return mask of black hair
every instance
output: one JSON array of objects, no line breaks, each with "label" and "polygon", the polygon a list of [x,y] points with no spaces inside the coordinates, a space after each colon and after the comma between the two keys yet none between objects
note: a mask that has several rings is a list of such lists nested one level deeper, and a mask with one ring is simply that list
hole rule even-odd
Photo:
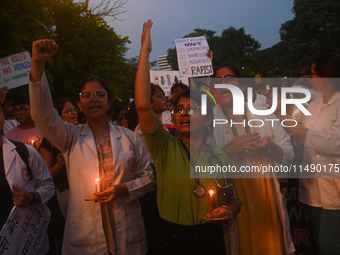
[{"label": "black hair", "polygon": [[163,90],[159,85],[156,85],[152,83],[150,84],[151,86],[151,100],[149,101],[153,102],[153,99],[152,98],[155,94],[158,89],[162,94],[164,96],[165,94]]},{"label": "black hair", "polygon": [[313,63],[315,66],[315,71],[319,76],[327,78],[340,78],[340,55],[334,54],[330,54],[319,57]]},{"label": "black hair", "polygon": [[227,63],[225,63],[219,66],[215,69],[214,74],[215,75],[218,70],[225,67],[230,69],[235,75],[237,78],[241,78],[243,77],[242,74],[241,70],[234,65]]},{"label": "black hair", "polygon": [[134,131],[139,122],[139,120],[135,104],[135,101],[134,101],[132,102],[131,102],[130,106],[127,112],[128,128],[133,131]]},{"label": "black hair", "polygon": [[[316,59],[313,63],[315,67],[314,69],[317,75],[321,77],[328,78],[340,78],[340,55],[336,54],[328,54],[320,57]],[[336,90],[340,92],[340,85],[338,84],[332,83]]]},{"label": "black hair", "polygon": [[[185,98],[189,98],[195,100],[201,107],[201,99],[203,94],[201,91],[194,89],[189,89],[180,93],[178,97],[175,100],[173,104],[175,109],[177,105],[178,105],[179,99],[183,97]],[[213,115],[213,108],[212,104],[210,100],[207,100],[207,114],[209,115]]]},{"label": "black hair", "polygon": [[88,77],[84,80],[83,81],[80,85],[79,90],[79,94],[82,91],[86,83],[91,82],[96,82],[100,83],[104,90],[107,91],[109,101],[111,98],[112,100],[112,93],[108,86],[106,82],[99,77],[97,76],[92,76]]},{"label": "black hair", "polygon": [[188,90],[189,88],[190,87],[182,83],[176,83],[172,85],[171,89],[171,93],[173,93],[174,89],[178,88],[179,87],[184,90]]},{"label": "black hair", "polygon": [[13,99],[12,106],[23,105],[30,105],[30,103],[29,96],[26,94],[22,94],[17,96]]},{"label": "black hair", "polygon": [[66,103],[68,102],[72,103],[69,100],[65,99],[58,99],[56,100],[55,100],[53,104],[54,104],[54,107],[57,111],[60,116],[62,115],[62,112],[64,108]]}]

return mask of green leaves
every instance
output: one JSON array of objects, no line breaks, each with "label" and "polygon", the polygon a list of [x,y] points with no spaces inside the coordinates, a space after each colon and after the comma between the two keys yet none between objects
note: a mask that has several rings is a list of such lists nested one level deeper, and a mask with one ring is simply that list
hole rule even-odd
[{"label": "green leaves", "polygon": [[83,4],[76,4],[69,0],[24,0],[18,1],[2,0],[0,8],[0,25],[2,37],[0,44],[0,58],[9,55],[25,50],[31,51],[32,41],[43,38],[54,38],[60,48],[59,52],[45,65],[54,98],[66,97],[73,101],[77,99],[79,85],[87,76],[96,75],[107,81],[115,96],[126,100],[133,95],[132,90],[133,86],[134,72],[124,57],[129,42],[128,37],[119,37],[101,16],[95,15]]}]

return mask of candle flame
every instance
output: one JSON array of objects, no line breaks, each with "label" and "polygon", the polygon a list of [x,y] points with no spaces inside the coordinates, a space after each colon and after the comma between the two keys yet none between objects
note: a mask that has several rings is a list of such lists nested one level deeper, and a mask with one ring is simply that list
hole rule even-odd
[{"label": "candle flame", "polygon": [[95,181],[97,184],[99,181],[98,177]]},{"label": "candle flame", "polygon": [[211,190],[210,189],[209,194],[213,195],[211,194],[214,194],[214,192],[215,191]]}]

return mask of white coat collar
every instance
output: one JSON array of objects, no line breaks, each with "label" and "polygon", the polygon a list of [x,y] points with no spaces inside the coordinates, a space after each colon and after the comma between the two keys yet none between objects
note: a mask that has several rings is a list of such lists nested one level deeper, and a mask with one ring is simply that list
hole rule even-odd
[{"label": "white coat collar", "polygon": [[8,172],[16,156],[16,154],[15,150],[16,146],[7,139],[2,136],[3,157],[5,172],[6,177],[8,174]]}]

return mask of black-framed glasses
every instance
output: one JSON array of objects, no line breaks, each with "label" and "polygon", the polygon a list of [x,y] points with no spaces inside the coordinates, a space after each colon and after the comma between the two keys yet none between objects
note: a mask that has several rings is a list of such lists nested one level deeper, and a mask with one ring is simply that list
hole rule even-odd
[{"label": "black-framed glasses", "polygon": [[23,107],[15,108],[17,107],[13,107],[12,112],[14,114],[18,113],[17,112],[21,114],[24,114],[25,112],[30,110],[30,108],[28,108],[21,106]]},{"label": "black-framed glasses", "polygon": [[74,112],[78,113],[78,109],[76,108],[72,108],[74,109],[68,109],[64,111],[62,111],[62,113],[73,114]]},{"label": "black-framed glasses", "polygon": [[172,112],[174,115],[181,115],[186,113],[190,115],[192,115],[198,112],[201,108],[201,106],[195,105],[190,105],[187,107],[179,106],[175,108]]},{"label": "black-framed glasses", "polygon": [[107,91],[103,90],[99,90],[95,91],[83,91],[79,93],[80,98],[85,101],[90,101],[92,97],[93,94],[95,94],[96,99],[100,101],[102,101],[106,99],[107,97]]}]

